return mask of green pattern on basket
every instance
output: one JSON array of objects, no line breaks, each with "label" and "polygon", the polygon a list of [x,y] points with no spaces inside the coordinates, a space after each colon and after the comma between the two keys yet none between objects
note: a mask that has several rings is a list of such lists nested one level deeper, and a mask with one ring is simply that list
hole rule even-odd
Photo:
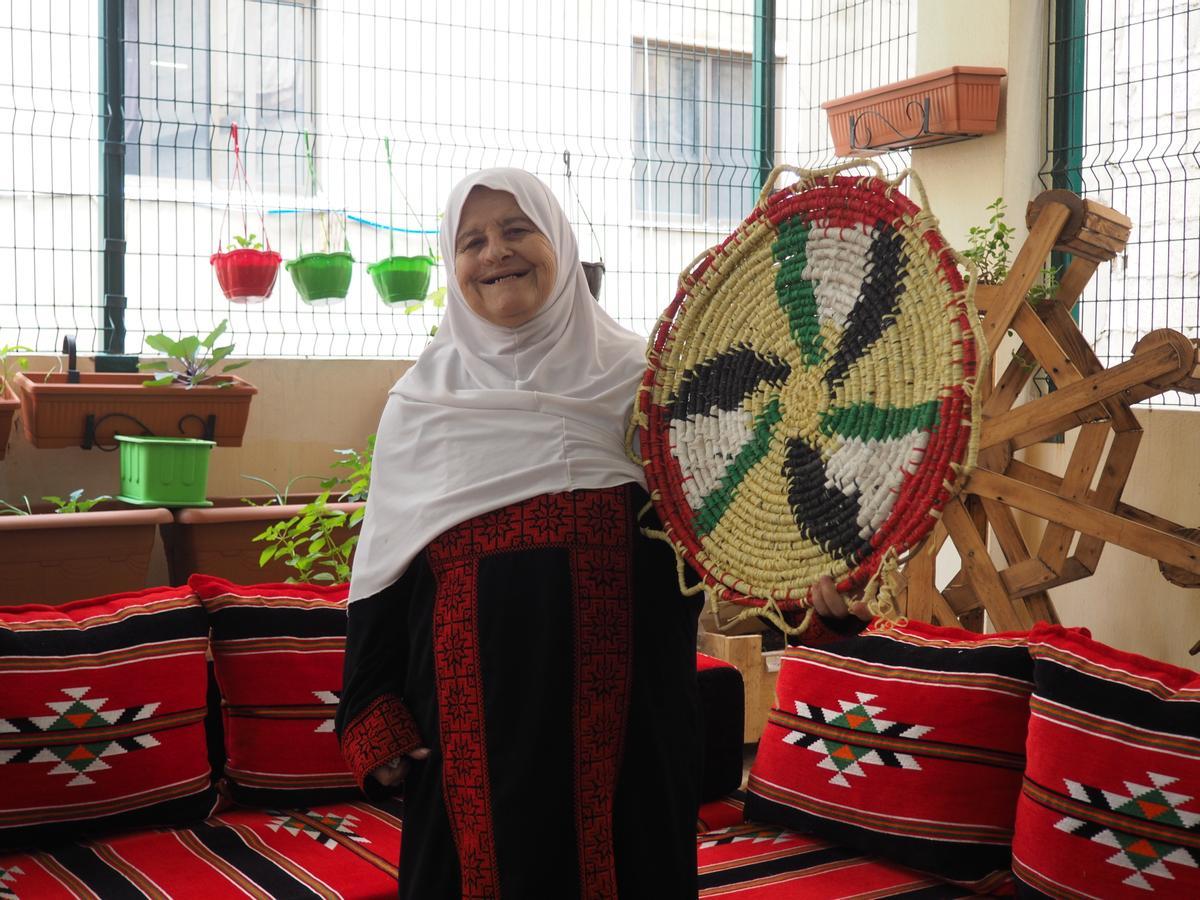
[{"label": "green pattern on basket", "polygon": [[869,403],[859,403],[820,413],[819,429],[823,435],[839,435],[845,438],[856,438],[880,440],[891,440],[914,431],[931,429],[936,423],[939,403],[935,400],[907,408],[879,407]]},{"label": "green pattern on basket", "polygon": [[787,315],[791,335],[800,349],[804,363],[810,366],[818,365],[825,357],[817,314],[814,282],[802,276],[808,262],[805,250],[811,228],[806,223],[792,219],[779,227],[779,236],[772,248],[773,255],[782,262],[776,280],[776,290],[780,305]]},{"label": "green pattern on basket", "polygon": [[693,520],[697,535],[705,535],[715,526],[732,501],[739,485],[749,472],[766,454],[773,429],[781,420],[778,398],[773,398],[754,422],[752,430],[753,438],[743,446],[722,477],[720,487],[708,494],[703,508],[697,511]]}]

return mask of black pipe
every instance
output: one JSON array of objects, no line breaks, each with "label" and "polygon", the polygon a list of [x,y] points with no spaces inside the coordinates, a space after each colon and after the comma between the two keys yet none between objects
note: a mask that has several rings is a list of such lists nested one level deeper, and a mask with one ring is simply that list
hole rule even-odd
[{"label": "black pipe", "polygon": [[774,165],[775,127],[775,62],[776,0],[755,0],[753,73],[754,77],[754,118],[755,162],[758,168],[757,185],[760,189],[765,184]]},{"label": "black pipe", "polygon": [[95,362],[97,371],[136,371],[137,357],[125,355],[125,314],[127,303],[125,292],[125,147],[123,106],[124,90],[124,30],[125,0],[102,0],[102,14],[100,24],[100,105],[101,169],[100,224],[103,264],[102,349]]}]

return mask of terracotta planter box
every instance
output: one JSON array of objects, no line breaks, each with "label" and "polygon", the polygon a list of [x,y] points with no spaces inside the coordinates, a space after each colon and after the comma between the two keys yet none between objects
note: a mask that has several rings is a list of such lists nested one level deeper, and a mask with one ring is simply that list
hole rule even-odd
[{"label": "terracotta planter box", "polygon": [[841,156],[860,155],[940,144],[996,132],[999,111],[1000,80],[1006,73],[1003,68],[955,66],[830,101],[821,105],[827,113],[836,153]]},{"label": "terracotta planter box", "polygon": [[143,509],[109,507],[82,513],[42,513],[0,516],[0,571],[5,575],[0,586],[0,605],[32,603],[60,603],[146,587],[147,575],[157,527],[171,521],[170,511],[161,508]]},{"label": "terracotta planter box", "polygon": [[[171,585],[181,585],[192,573],[218,576],[239,584],[250,584],[282,582],[297,572],[280,561],[273,561],[263,568],[259,566],[260,553],[269,545],[252,539],[272,524],[296,516],[305,504],[316,498],[316,493],[290,496],[288,505],[250,506],[238,498],[213,498],[213,507],[176,509],[173,520],[161,526],[161,530]],[[364,502],[330,503],[329,507],[349,513],[364,506]],[[345,541],[353,532],[347,529],[335,532],[339,541]],[[255,502],[264,502],[270,498],[256,497]]]},{"label": "terracotta planter box", "polygon": [[114,433],[138,435],[145,433],[139,423],[156,436],[204,437],[210,415],[215,427],[210,437],[219,446],[241,446],[252,398],[258,389],[236,376],[219,376],[219,380],[232,380],[233,386],[224,388],[203,384],[190,389],[182,386],[147,387],[142,383],[153,375],[138,373],[79,373],[80,383],[69,383],[66,373],[17,373],[13,381],[20,397],[22,427],[29,441],[37,448],[115,446]]},{"label": "terracotta planter box", "polygon": [[19,400],[14,391],[4,381],[0,379],[0,459],[5,458],[11,432],[14,415],[19,406]]}]

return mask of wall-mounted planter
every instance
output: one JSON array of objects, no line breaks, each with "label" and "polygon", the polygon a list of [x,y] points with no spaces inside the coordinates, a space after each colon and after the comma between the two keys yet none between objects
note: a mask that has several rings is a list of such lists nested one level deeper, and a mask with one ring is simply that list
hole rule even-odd
[{"label": "wall-mounted planter", "polygon": [[899,149],[923,147],[975,137],[996,131],[999,111],[1000,81],[1006,73],[1003,68],[955,66],[830,101],[822,105],[827,113],[836,153],[841,156],[870,154]]},{"label": "wall-mounted planter", "polygon": [[214,442],[202,439],[162,437],[118,434],[116,438],[120,445],[120,501],[139,506],[190,507],[211,505],[206,496],[209,461]]},{"label": "wall-mounted planter", "polygon": [[231,251],[215,253],[209,258],[225,297],[239,303],[259,303],[269,297],[275,284],[282,258],[276,251],[240,248]]},{"label": "wall-mounted planter", "polygon": [[322,305],[345,298],[350,284],[353,270],[353,256],[347,250],[329,253],[308,253],[289,261],[285,265],[301,298],[310,305]]},{"label": "wall-mounted planter", "polygon": [[14,416],[20,404],[15,391],[0,378],[0,459],[5,458]]},{"label": "wall-mounted planter", "polygon": [[371,277],[382,301],[387,304],[420,301],[424,299],[428,291],[432,267],[435,262],[432,256],[392,256],[368,266],[367,271]]},{"label": "wall-mounted planter", "polygon": [[[213,507],[175,510],[173,521],[161,526],[161,531],[171,585],[182,585],[192,573],[214,575],[241,584],[283,582],[297,572],[277,559],[260,568],[259,557],[268,544],[253,541],[254,537],[276,522],[287,520],[300,513],[303,506],[317,498],[317,494],[292,495],[287,505],[248,505],[240,497],[213,498]],[[351,513],[365,506],[365,502],[329,503],[330,508]],[[338,542],[346,541],[353,532],[349,529],[334,533]],[[265,504],[270,497],[250,498],[260,504]]]},{"label": "wall-mounted planter", "polygon": [[5,573],[0,589],[0,605],[32,603],[59,603],[118,592],[137,590],[145,588],[156,528],[171,521],[171,513],[165,509],[105,508],[82,513],[42,513],[0,516],[0,572]]},{"label": "wall-mounted planter", "polygon": [[[79,383],[70,382],[68,373],[38,373],[18,372],[13,381],[20,398],[22,428],[28,440],[37,448],[115,446],[115,433],[197,437],[215,441],[218,446],[241,446],[248,418],[250,401],[258,389],[234,375],[216,376],[193,388],[178,385],[145,387],[146,375],[131,373],[78,373]],[[222,382],[232,382],[228,387],[216,386]]]}]

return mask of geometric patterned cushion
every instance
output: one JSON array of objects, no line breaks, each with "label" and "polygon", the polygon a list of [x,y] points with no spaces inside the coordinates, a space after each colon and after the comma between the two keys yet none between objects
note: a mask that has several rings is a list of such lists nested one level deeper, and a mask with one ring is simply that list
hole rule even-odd
[{"label": "geometric patterned cushion", "polygon": [[865,855],[820,838],[750,821],[710,830],[698,836],[699,897],[726,900],[838,900],[842,898],[909,898],[913,900],[943,900],[976,896],[972,893],[896,863]]},{"label": "geometric patterned cushion", "polygon": [[334,730],[334,717],[341,689],[346,627],[347,585],[271,584],[241,586],[213,576],[193,575],[188,582],[207,609],[212,628],[212,652],[217,683],[221,693],[226,755],[225,786],[236,801],[255,806],[300,806],[359,799],[361,795],[343,757]]},{"label": "geometric patterned cushion", "polygon": [[0,855],[0,898],[52,900],[80,897],[121,898],[165,897],[176,898],[305,898],[340,897],[349,900],[396,898],[400,833],[400,806],[393,800],[378,804],[348,803],[284,811],[233,808],[185,828],[145,830],[110,834],[82,844],[64,844],[39,852]]},{"label": "geometric patterned cushion", "polygon": [[216,804],[205,740],[207,620],[203,609],[188,587],[156,588],[77,601],[57,606],[33,605],[0,607],[0,847],[39,845],[102,828],[170,824],[205,818]]},{"label": "geometric patterned cushion", "polygon": [[1029,635],[1036,682],[1031,708],[1027,765],[1014,838],[1014,868],[1020,896],[1200,897],[1200,673],[1117,650],[1056,626],[1040,626]]},{"label": "geometric patterned cushion", "polygon": [[914,622],[901,626],[882,622],[857,637],[816,648],[796,647],[786,649],[777,683],[776,709],[771,710],[749,780],[746,819],[813,833],[860,852],[895,860],[981,893],[1001,892],[1011,884],[1010,861],[1015,808],[1021,785],[1033,668],[1022,633],[984,635]]},{"label": "geometric patterned cushion", "polygon": [[744,816],[744,809],[745,797],[744,792],[738,791],[719,799],[702,802],[699,809],[697,825],[697,832],[701,833],[742,823]]}]

